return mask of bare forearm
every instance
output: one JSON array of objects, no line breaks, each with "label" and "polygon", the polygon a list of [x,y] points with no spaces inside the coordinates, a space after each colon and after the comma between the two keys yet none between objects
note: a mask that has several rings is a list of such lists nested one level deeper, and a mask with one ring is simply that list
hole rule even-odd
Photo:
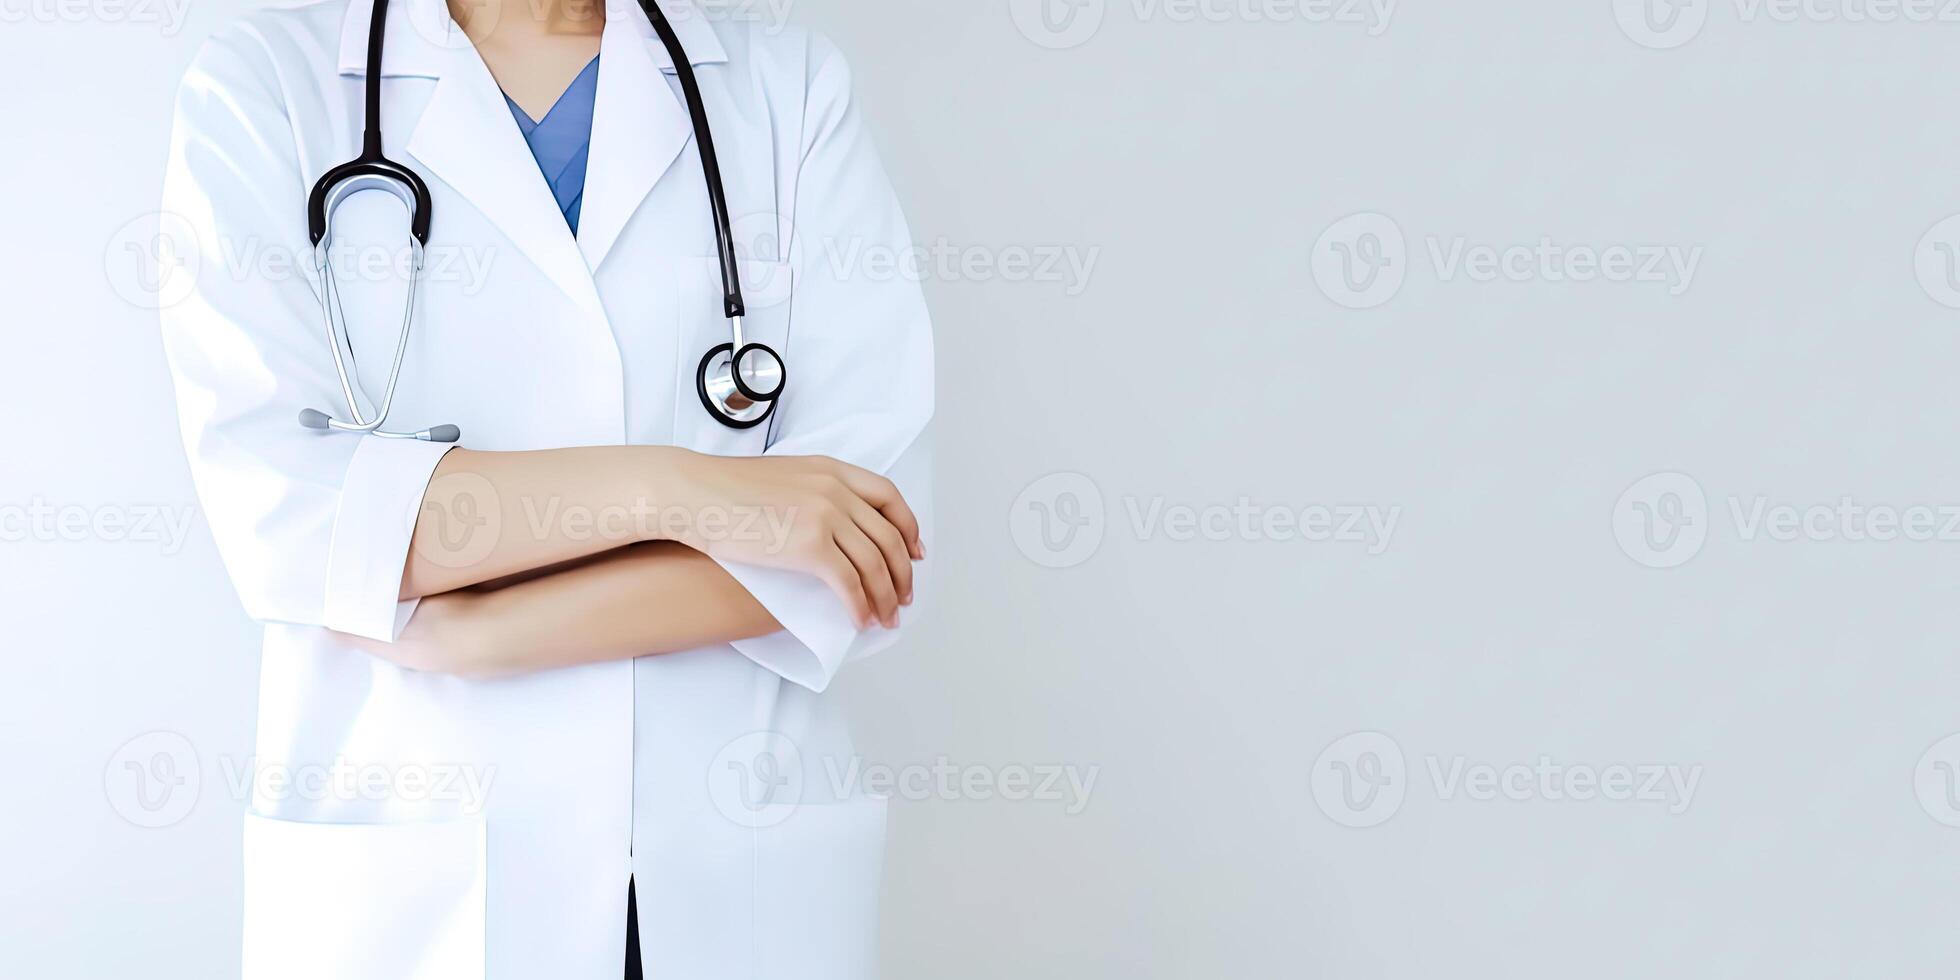
[{"label": "bare forearm", "polygon": [[484,595],[478,610],[504,635],[503,643],[518,659],[517,669],[534,670],[680,651],[770,634],[782,628],[769,612],[713,559],[677,543],[656,542],[632,546],[581,566]]},{"label": "bare forearm", "polygon": [[454,450],[443,458],[424,493],[402,578],[400,598],[436,597],[490,583],[509,586],[562,575],[562,566],[631,545],[669,541],[723,560],[788,570],[816,577],[837,594],[861,629],[875,622],[896,629],[900,607],[912,601],[912,562],[924,557],[917,518],[888,478],[826,457],[715,457],[675,447],[625,446],[506,453]]},{"label": "bare forearm", "polygon": [[411,668],[469,676],[507,675],[688,650],[773,633],[781,628],[769,612],[713,559],[672,542],[654,542],[620,549],[571,568],[498,589],[454,593],[426,598],[396,645],[373,644],[372,651]]},{"label": "bare forearm", "polygon": [[529,452],[486,452],[457,449],[446,454],[432,477],[419,511],[400,592],[403,599],[437,595],[578,559],[649,539],[653,529],[647,526],[648,500],[662,469],[672,465],[676,451],[665,447],[623,446],[579,448]]}]

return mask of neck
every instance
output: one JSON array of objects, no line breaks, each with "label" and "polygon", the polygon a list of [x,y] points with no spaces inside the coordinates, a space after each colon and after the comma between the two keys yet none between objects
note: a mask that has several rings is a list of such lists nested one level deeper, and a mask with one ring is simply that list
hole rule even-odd
[{"label": "neck", "polygon": [[605,0],[446,0],[450,14],[473,44],[520,45],[544,37],[599,36],[606,23]]}]

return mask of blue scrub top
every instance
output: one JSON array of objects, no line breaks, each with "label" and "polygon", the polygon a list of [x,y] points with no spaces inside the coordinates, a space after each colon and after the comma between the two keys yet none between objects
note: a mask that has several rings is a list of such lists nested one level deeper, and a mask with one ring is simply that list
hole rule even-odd
[{"label": "blue scrub top", "polygon": [[527,113],[506,95],[506,101],[554,196],[573,233],[577,233],[588,161],[600,60],[596,56],[571,84],[541,120],[532,120]]}]

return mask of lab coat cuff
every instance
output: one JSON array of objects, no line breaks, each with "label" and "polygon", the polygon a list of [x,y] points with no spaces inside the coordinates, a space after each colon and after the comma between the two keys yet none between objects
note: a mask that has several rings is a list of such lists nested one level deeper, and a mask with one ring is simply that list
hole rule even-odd
[{"label": "lab coat cuff", "polygon": [[421,503],[435,468],[451,445],[365,435],[361,439],[344,478],[330,543],[323,624],[329,629],[382,642],[394,642],[414,612],[417,603],[400,600],[401,582]]},{"label": "lab coat cuff", "polygon": [[841,599],[819,581],[796,572],[725,562],[720,564],[771,613],[784,630],[762,637],[737,641],[731,644],[743,656],[789,681],[817,693],[823,693],[845,662],[867,656],[896,640],[897,632],[874,626],[865,632],[857,629]]}]

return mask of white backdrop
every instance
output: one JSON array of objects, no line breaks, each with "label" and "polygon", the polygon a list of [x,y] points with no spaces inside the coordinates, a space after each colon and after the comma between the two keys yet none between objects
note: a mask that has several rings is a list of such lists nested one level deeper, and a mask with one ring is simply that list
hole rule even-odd
[{"label": "white backdrop", "polygon": [[[800,0],[787,13],[839,39],[911,215],[940,335],[939,611],[899,649],[846,674],[867,763],[916,777],[894,810],[883,946],[889,977],[1952,977],[1960,816],[1957,633],[1960,473],[1951,453],[1960,329],[1960,138],[1949,96],[1960,25],[1940,4],[1871,0],[1541,0],[1513,4],[1135,0]],[[257,639],[226,584],[185,474],[145,276],[172,86],[200,39],[241,5],[207,0],[0,0],[0,80],[11,134],[0,162],[0,407],[10,421],[0,442],[0,751],[10,764],[0,797],[0,972],[10,977],[219,977],[236,971],[238,772],[249,760]]]}]

